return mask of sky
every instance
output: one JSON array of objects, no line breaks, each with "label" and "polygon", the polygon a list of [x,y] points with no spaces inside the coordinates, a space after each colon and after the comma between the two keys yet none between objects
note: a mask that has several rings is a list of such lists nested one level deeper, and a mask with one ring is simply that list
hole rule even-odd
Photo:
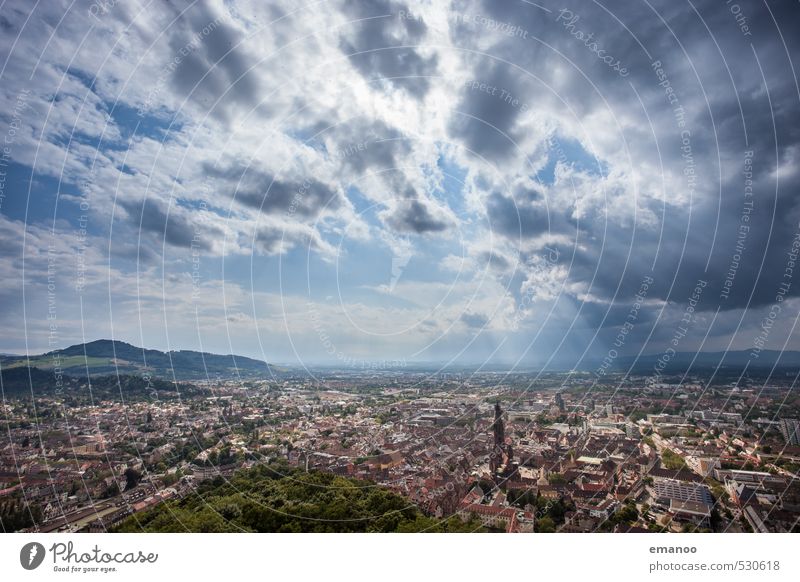
[{"label": "sky", "polygon": [[797,77],[800,9],[797,2],[728,1],[534,2],[520,0],[366,1],[213,1],[4,1],[0,7],[0,302],[0,352],[34,354],[105,337],[162,350],[191,349],[245,355],[276,363],[381,367],[426,362],[570,367],[601,359],[672,352],[800,349],[796,325],[800,291],[800,88]]}]

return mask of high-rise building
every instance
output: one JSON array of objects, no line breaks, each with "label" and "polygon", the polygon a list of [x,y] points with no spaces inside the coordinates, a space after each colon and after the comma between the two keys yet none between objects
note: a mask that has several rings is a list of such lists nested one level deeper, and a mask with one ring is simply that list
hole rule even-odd
[{"label": "high-rise building", "polygon": [[555,404],[558,408],[560,412],[565,412],[566,407],[562,396],[560,392],[557,392],[555,396],[554,401]]},{"label": "high-rise building", "polygon": [[509,479],[513,479],[518,478],[518,466],[513,460],[513,448],[510,443],[506,443],[505,428],[505,424],[503,418],[503,411],[497,402],[494,408],[494,421],[492,426],[493,432],[493,442],[492,449],[490,453],[490,469],[494,478],[499,486]]},{"label": "high-rise building", "polygon": [[497,404],[496,402],[494,410],[494,422],[493,427],[494,439],[494,443],[496,447],[502,448],[505,443],[504,422],[502,418],[502,410],[498,402]]},{"label": "high-rise building", "polygon": [[779,419],[779,428],[787,444],[794,445],[800,444],[800,421],[796,419]]}]

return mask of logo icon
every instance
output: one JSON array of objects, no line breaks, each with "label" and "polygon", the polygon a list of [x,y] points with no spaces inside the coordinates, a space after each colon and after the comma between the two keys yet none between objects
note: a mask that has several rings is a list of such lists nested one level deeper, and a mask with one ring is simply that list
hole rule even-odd
[{"label": "logo icon", "polygon": [[23,546],[20,552],[20,562],[23,568],[27,570],[33,570],[40,566],[45,557],[45,549],[43,545],[37,542],[30,542]]}]

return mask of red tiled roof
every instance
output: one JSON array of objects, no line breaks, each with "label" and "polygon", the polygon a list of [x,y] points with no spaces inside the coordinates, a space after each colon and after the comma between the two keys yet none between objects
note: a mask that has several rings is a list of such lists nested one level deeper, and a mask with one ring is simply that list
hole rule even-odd
[{"label": "red tiled roof", "polygon": [[464,511],[481,515],[486,515],[503,517],[509,519],[515,516],[515,510],[508,507],[501,507],[479,504],[471,504],[462,509]]}]

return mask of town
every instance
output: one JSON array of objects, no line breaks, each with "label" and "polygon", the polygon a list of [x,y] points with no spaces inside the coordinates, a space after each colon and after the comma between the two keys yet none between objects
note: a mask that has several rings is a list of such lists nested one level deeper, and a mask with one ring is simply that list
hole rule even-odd
[{"label": "town", "polygon": [[800,515],[800,399],[788,380],[748,380],[727,384],[707,383],[704,378],[626,376],[610,374],[599,381],[589,373],[434,372],[410,369],[359,370],[355,369],[286,372],[280,378],[194,382],[189,389],[160,398],[157,392],[98,400],[73,394],[67,407],[64,394],[6,398],[3,402],[2,431],[10,437],[0,449],[0,517],[4,531],[71,532],[106,532],[132,515],[194,494],[199,482],[229,477],[238,470],[280,461],[305,471],[318,471],[372,482],[403,497],[433,518],[458,518],[498,532],[797,532]]}]

